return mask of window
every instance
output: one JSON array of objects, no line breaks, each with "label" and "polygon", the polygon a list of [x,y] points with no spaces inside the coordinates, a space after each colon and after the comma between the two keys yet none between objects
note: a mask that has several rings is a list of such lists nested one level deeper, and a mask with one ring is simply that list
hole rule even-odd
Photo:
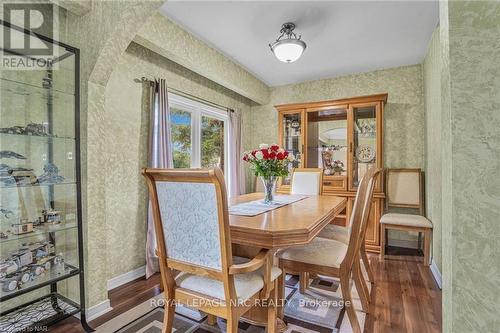
[{"label": "window", "polygon": [[226,155],[227,157],[227,123],[228,117],[227,112],[175,94],[169,93],[169,99],[174,168],[207,168],[218,166],[226,175],[227,171]]}]

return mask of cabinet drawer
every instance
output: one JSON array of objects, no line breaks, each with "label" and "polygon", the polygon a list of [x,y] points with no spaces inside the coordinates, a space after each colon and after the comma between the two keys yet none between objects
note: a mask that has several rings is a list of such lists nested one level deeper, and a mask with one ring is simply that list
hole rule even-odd
[{"label": "cabinet drawer", "polygon": [[324,192],[335,191],[340,191],[347,190],[347,177],[345,176],[325,176],[323,179],[323,190]]}]

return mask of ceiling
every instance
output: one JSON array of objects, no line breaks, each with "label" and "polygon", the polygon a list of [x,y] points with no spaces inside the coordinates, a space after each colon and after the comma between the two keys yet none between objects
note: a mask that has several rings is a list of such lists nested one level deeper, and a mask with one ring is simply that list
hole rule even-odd
[{"label": "ceiling", "polygon": [[[270,86],[289,84],[380,69],[421,63],[425,55],[432,33],[438,22],[438,1],[432,1],[317,1],[252,1],[180,1],[170,0],[161,7],[161,12],[186,30],[213,47],[217,49]],[[278,37],[281,24],[290,21],[297,25],[296,31],[307,44],[307,49],[299,60],[290,64],[279,62],[271,52],[267,45]]]}]

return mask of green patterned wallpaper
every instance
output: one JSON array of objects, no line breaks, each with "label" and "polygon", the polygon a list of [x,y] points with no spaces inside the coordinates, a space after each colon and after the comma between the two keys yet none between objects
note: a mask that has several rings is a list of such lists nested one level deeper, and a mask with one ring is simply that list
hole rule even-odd
[{"label": "green patterned wallpaper", "polygon": [[424,108],[422,94],[422,80],[421,65],[414,65],[371,72],[276,87],[271,89],[271,103],[252,107],[251,121],[252,135],[251,145],[255,146],[262,142],[277,142],[278,126],[278,114],[273,105],[302,102],[309,102],[383,93],[387,92],[389,95],[387,104],[385,108],[384,141],[385,167],[424,167]]},{"label": "green patterned wallpaper", "polygon": [[441,39],[443,54],[442,91],[443,97],[443,124],[445,124],[443,161],[447,161],[443,174],[443,271],[444,280],[443,301],[444,332],[497,332],[500,325],[500,238],[500,130],[500,1],[444,1],[440,4],[441,14]]},{"label": "green patterned wallpaper", "polygon": [[[121,249],[117,251],[109,251],[106,270],[108,279],[128,272],[144,265],[145,259],[145,226],[147,189],[140,173],[140,169],[147,166],[147,157],[148,115],[143,106],[143,86],[133,80],[144,76],[149,78],[158,77],[165,79],[169,87],[241,111],[244,117],[249,116],[251,101],[137,44],[132,43],[113,72],[106,88],[105,140],[106,162],[104,170],[106,180],[105,189],[106,239],[108,249]],[[249,128],[243,127],[244,132]],[[244,119],[244,124],[249,123]]]},{"label": "green patterned wallpaper", "polygon": [[441,96],[441,54],[439,34],[439,27],[434,32],[430,42],[428,51],[423,64],[423,79],[425,106],[425,133],[426,145],[425,168],[425,186],[426,216],[433,222],[433,236],[432,257],[436,264],[440,272],[442,272],[442,268],[441,264],[442,260],[442,238],[441,234],[442,226],[442,197],[441,193],[442,177],[442,149]]}]

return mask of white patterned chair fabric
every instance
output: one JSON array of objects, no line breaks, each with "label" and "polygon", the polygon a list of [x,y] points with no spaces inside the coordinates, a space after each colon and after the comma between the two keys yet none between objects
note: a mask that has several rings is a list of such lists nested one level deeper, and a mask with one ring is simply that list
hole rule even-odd
[{"label": "white patterned chair fabric", "polygon": [[[187,273],[180,273],[176,278],[176,282],[179,287],[194,291],[200,293],[205,294],[218,299],[224,299],[224,286],[223,282],[205,276],[195,275]],[[234,275],[234,282],[236,294],[240,302],[248,299],[254,294],[264,287],[263,269],[256,270],[258,271]],[[271,269],[271,281],[273,281],[279,277],[282,271],[277,267],[273,266]],[[233,259],[233,264],[241,264],[249,261],[249,259],[235,256]]]},{"label": "white patterned chair fabric", "polygon": [[157,181],[156,186],[167,253],[169,258],[184,262],[217,270],[222,270],[221,252],[218,216],[217,197],[215,191],[215,184],[209,183],[173,182]]},{"label": "white patterned chair fabric", "polygon": [[[148,168],[141,171],[147,182],[152,206],[159,261],[161,282],[164,288],[165,302],[164,318],[162,332],[172,333],[176,304],[180,304],[201,310],[210,315],[226,319],[228,333],[237,333],[239,317],[251,308],[252,304],[245,302],[250,299],[261,300],[272,300],[276,304],[276,280],[281,274],[279,267],[272,267],[272,253],[266,249],[261,249],[252,259],[233,257],[232,252],[226,188],[222,171],[217,167],[213,169],[161,169]],[[276,306],[268,302],[267,325],[272,328],[276,326]],[[182,272],[174,277],[174,271]],[[214,302],[215,298],[224,302]]]},{"label": "white patterned chair fabric", "polygon": [[[235,274],[227,273],[237,265],[250,261],[246,258],[232,257],[227,199],[222,172],[218,168],[214,170],[204,169],[145,169],[143,172],[148,182],[153,209],[160,261],[160,266],[177,269],[182,272],[174,279],[169,270],[161,273],[172,277],[172,282],[178,287],[228,301],[227,288],[224,283],[224,277],[228,275],[228,280],[234,281],[234,296],[239,300],[245,300],[262,290],[266,283],[266,277],[262,268]],[[269,273],[271,283],[281,274],[281,269],[272,266]]]},{"label": "white patterned chair fabric", "polygon": [[322,184],[322,168],[314,169],[295,169],[292,176],[291,192],[292,194],[313,195],[317,195],[321,194]]}]

